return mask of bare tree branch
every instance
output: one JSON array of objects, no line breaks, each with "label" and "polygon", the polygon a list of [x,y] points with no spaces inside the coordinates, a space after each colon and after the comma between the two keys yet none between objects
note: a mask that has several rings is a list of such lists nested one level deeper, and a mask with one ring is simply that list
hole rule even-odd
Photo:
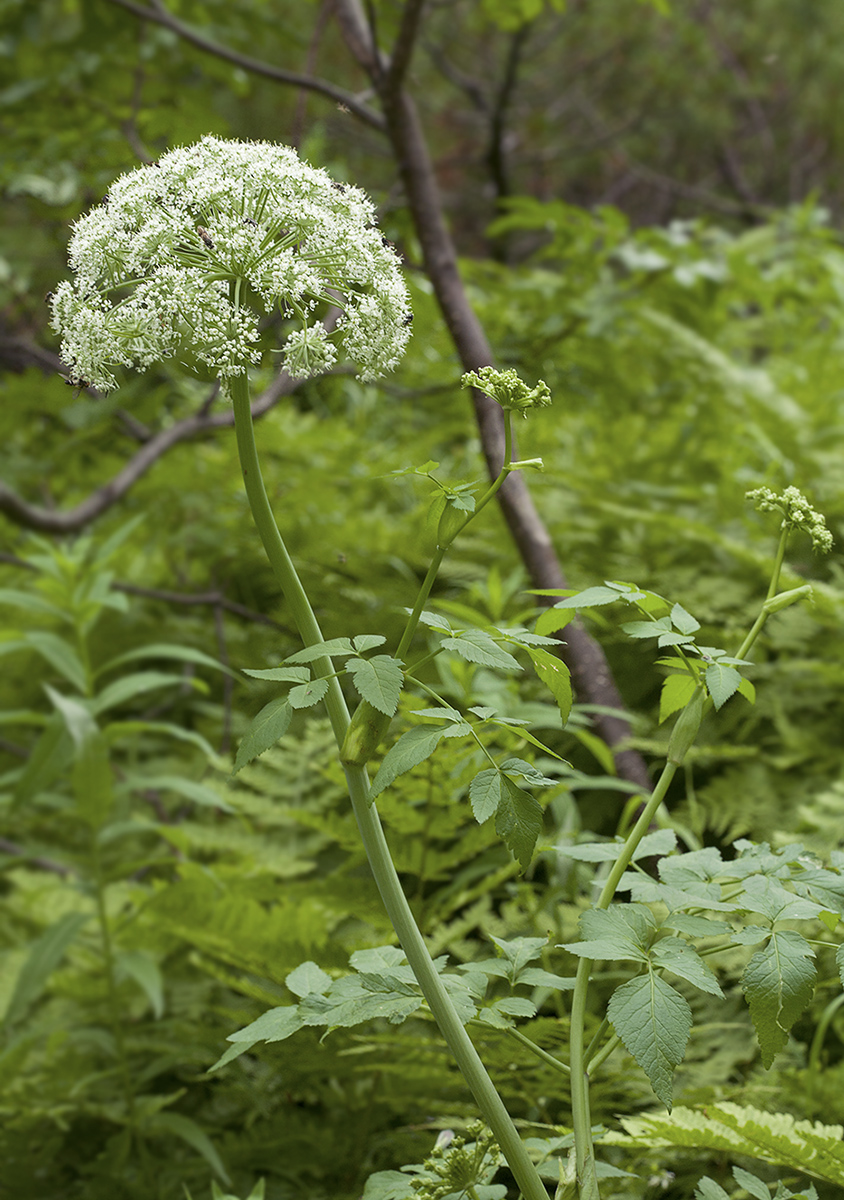
[{"label": "bare tree branch", "polygon": [[54,860],[32,854],[24,848],[15,843],[4,838],[0,838],[0,853],[22,858],[35,868],[65,877],[76,874],[72,868]]},{"label": "bare tree branch", "polygon": [[496,198],[500,200],[509,195],[511,190],[509,182],[504,144],[506,127],[506,119],[517,81],[519,64],[531,28],[531,24],[527,23],[519,27],[511,37],[506,60],[504,74],[492,110],[488,148],[485,157],[496,191]]},{"label": "bare tree branch", "polygon": [[[388,131],[423,254],[425,268],[465,371],[476,370],[493,363],[493,354],[481,324],[467,298],[458,267],[456,252],[447,228],[433,166],[416,108],[403,88],[384,106]],[[563,588],[567,586],[547,529],[538,514],[521,473],[512,473],[498,493],[503,514],[534,586],[541,588]],[[576,622],[567,625],[562,654],[570,668],[580,700],[607,708],[625,708],[600,645]],[[605,713],[595,713],[595,729],[613,750],[618,774],[650,790],[651,782],[645,763],[637,751],[619,746],[631,736],[628,722]],[[358,0],[335,0],[335,13],[350,50],[370,74],[376,89],[382,72]],[[473,402],[488,470],[494,478],[500,469],[504,447],[503,419],[499,406],[473,389]]]},{"label": "bare tree branch", "polygon": [[263,624],[288,632],[293,636],[296,631],[291,627],[287,627],[267,616],[229,599],[219,590],[196,593],[186,593],[131,584],[114,581],[111,586],[113,590],[170,604],[185,606],[210,606],[217,610],[224,610],[251,622]]},{"label": "bare tree branch", "polygon": [[[0,481],[0,510],[19,525],[42,532],[65,534],[78,531],[110,508],[169,450],[177,443],[217,429],[233,426],[235,417],[230,409],[215,413],[207,412],[203,410],[152,436],[113,478],[70,510],[58,511],[26,501],[5,484]],[[271,409],[282,396],[289,395],[300,385],[283,371],[256,400],[252,406],[253,417],[258,418]]]},{"label": "bare tree branch", "polygon": [[425,0],[406,0],[402,13],[398,32],[391,52],[388,66],[379,83],[379,92],[383,106],[389,105],[403,85],[409,66],[417,38],[421,16],[425,5]]},{"label": "bare tree branch", "polygon": [[384,131],[385,125],[383,117],[351,93],[323,79],[290,71],[240,53],[200,34],[174,16],[159,2],[152,8],[136,3],[132,0],[108,0],[140,19],[155,22],[173,31],[186,41],[206,52],[236,65],[246,71],[279,82],[310,90],[330,98],[373,128]]}]

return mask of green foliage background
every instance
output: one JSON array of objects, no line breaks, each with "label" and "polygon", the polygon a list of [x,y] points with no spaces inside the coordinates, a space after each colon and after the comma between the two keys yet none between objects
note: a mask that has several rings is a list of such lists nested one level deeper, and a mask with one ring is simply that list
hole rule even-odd
[{"label": "green foliage background", "polygon": [[[775,531],[742,503],[747,487],[798,484],[827,516],[837,547],[824,562],[796,541],[786,583],[813,582],[814,604],[781,612],[755,655],[756,706],[735,699],[708,725],[669,807],[679,825],[704,842],[801,840],[821,854],[844,844],[841,747],[842,309],[840,114],[828,100],[840,78],[841,5],[759,0],[740,6],[547,5],[433,5],[413,73],[471,298],[502,364],[549,383],[556,402],[521,429],[521,454],[547,463],[530,485],[573,586],[624,578],[681,602],[716,645],[734,645],[765,588]],[[233,670],[272,666],[298,647],[250,524],[229,431],[174,447],[81,539],[40,538],[2,518],[0,663],[0,1012],[5,1013],[0,1058],[0,1195],[74,1198],[207,1196],[211,1178],[244,1196],[263,1175],[269,1197],[358,1197],[368,1172],[424,1158],[439,1127],[467,1120],[474,1110],[430,1023],[420,1018],[263,1047],[209,1076],[230,1032],[291,997],[283,980],[304,959],[340,974],[352,952],[392,938],[362,857],[323,719],[309,710],[275,750],[228,782],[236,740],[272,693],[262,684],[151,647],[191,648]],[[0,333],[55,351],[41,296],[63,274],[68,225],[140,158],[207,133],[297,141],[304,155],[375,194],[386,233],[403,247],[414,301],[414,340],[403,368],[377,389],[340,374],[301,387],[257,427],[271,498],[327,637],[374,632],[394,640],[429,551],[420,481],[389,473],[434,457],[452,482],[482,474],[477,436],[397,185],[378,136],[326,101],[251,75],[102,0],[2,5],[4,225],[0,234]],[[433,950],[463,962],[489,956],[489,937],[550,936],[549,947],[572,940],[592,870],[564,855],[582,833],[614,834],[625,800],[603,776],[608,758],[580,723],[563,730],[541,688],[462,665],[435,681],[451,702],[531,715],[551,748],[597,778],[594,789],[553,793],[539,856],[525,877],[490,830],[450,797],[469,777],[456,749],[379,799],[396,861]],[[198,409],[208,390],[173,370],[150,371],[105,400],[70,393],[56,374],[32,366],[0,376],[2,480],[31,502],[68,509],[116,474],[144,436]],[[829,978],[772,1071],[763,1071],[738,992],[739,961],[725,1002],[706,997],[674,1093],[686,1105],[725,1101],[840,1122],[844,1027]],[[319,4],[174,4],[176,16],[237,51],[298,71],[312,54],[322,77],[361,83]],[[536,610],[499,515],[489,511],[447,560],[434,599],[458,623],[528,620]],[[54,706],[45,690],[94,695],[142,670],[158,672],[110,706],[102,744],[115,784],[107,814],[90,818],[72,784],[73,747],[45,752]],[[568,1125],[567,1093],[558,1076],[491,1029],[478,1044],[515,1115],[539,1126]],[[687,1197],[703,1171],[732,1186],[725,1158],[714,1150],[637,1150],[620,1137],[611,1161],[641,1174],[617,1195]],[[668,737],[657,722],[660,671],[599,612],[594,618],[646,756],[657,762]],[[609,1125],[655,1108],[645,1077],[618,1051],[594,1085],[594,1119]],[[522,72],[507,113],[511,149],[496,159],[488,119],[514,54]],[[567,1017],[558,993],[524,1029],[551,1051],[564,1052]],[[76,687],[68,651],[92,671],[131,651],[150,655]],[[566,974],[572,962],[550,947],[542,965]],[[386,42],[396,11],[375,5]]]}]

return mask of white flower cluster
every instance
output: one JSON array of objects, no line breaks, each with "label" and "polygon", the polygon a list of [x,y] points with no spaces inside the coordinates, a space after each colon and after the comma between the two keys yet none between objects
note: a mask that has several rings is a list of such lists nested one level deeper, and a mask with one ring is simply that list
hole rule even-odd
[{"label": "white flower cluster", "polygon": [[[52,325],[62,337],[62,358],[69,365],[71,381],[109,390],[117,386],[116,367],[144,369],[171,356],[209,369],[223,378],[239,375],[258,360],[259,312],[278,309],[295,324],[282,349],[284,366],[293,376],[306,377],[331,368],[342,348],[366,380],[393,369],[407,345],[412,317],[397,255],[375,227],[373,204],[359,189],[332,181],[328,174],[301,161],[293,149],[269,143],[226,141],[209,136],[117,179],[103,202],[76,222],[69,246],[74,280],[61,283],[52,297]],[[319,318],[326,305],[336,305],[342,314],[329,334]]]},{"label": "white flower cluster", "polygon": [[814,548],[825,553],[830,551],[833,543],[832,535],[827,528],[824,516],[812,508],[803,494],[795,486],[788,486],[781,494],[777,494],[770,488],[762,487],[746,492],[746,499],[753,502],[758,512],[777,511],[783,514],[782,526],[802,529],[810,535]]}]

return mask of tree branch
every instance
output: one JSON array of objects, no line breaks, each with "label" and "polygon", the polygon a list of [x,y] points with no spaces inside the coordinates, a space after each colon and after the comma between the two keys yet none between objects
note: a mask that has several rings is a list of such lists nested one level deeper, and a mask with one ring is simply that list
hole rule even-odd
[{"label": "tree branch", "polygon": [[489,143],[485,157],[496,191],[496,198],[500,200],[510,194],[510,190],[504,146],[507,114],[517,82],[520,59],[531,28],[531,24],[525,23],[511,37],[506,60],[504,74],[492,109],[490,126]]},{"label": "tree branch", "polygon": [[[424,265],[465,372],[493,364],[493,354],[481,324],[467,298],[458,267],[456,252],[447,228],[435,174],[415,105],[402,88],[384,109],[388,131],[423,254]],[[521,473],[512,473],[498,492],[502,512],[534,586],[541,588],[563,588],[567,586],[546,527],[539,516]],[[611,708],[624,709],[601,646],[579,625],[573,622],[565,628],[566,640],[560,651],[571,670],[580,701]],[[597,713],[594,718],[597,731],[613,750],[618,774],[650,790],[651,784],[646,765],[636,750],[618,748],[630,735],[629,725],[619,718]],[[376,61],[358,0],[334,0],[338,22],[352,52],[362,65],[367,65],[376,88],[382,64]],[[471,391],[487,467],[492,479],[498,474],[504,450],[503,418],[499,406],[477,391]]]},{"label": "tree branch", "polygon": [[379,86],[379,95],[386,110],[402,87],[407,73],[417,38],[422,11],[425,5],[425,0],[406,0],[402,13],[399,30],[394,43],[387,68],[381,78]]},{"label": "tree branch", "polygon": [[[70,510],[58,511],[26,501],[5,484],[0,481],[0,511],[19,525],[42,532],[64,534],[75,532],[87,525],[116,503],[161,457],[177,443],[220,428],[234,426],[234,416],[230,409],[212,414],[201,411],[152,436],[113,478]],[[291,394],[300,383],[282,372],[256,400],[252,407],[253,417],[258,418],[271,409],[282,396]]]},{"label": "tree branch", "polygon": [[174,16],[159,2],[152,8],[136,3],[132,0],[108,0],[113,4],[124,9],[140,19],[154,22],[174,32],[180,37],[205,52],[230,62],[246,71],[279,82],[310,90],[330,98],[373,128],[383,131],[385,127],[384,118],[353,94],[323,79],[286,70],[226,47],[200,34]]}]

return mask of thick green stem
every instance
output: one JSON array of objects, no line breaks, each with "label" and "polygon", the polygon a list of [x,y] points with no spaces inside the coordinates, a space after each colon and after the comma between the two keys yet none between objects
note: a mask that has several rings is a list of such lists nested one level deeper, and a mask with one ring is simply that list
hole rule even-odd
[{"label": "thick green stem", "polygon": [[[375,807],[371,803],[365,766],[346,763],[344,767],[353,809],[370,866],[389,917],[424,996],[460,1070],[501,1149],[526,1200],[547,1200],[547,1193],[515,1127],[460,1020],[433,963],[400,884]],[[271,566],[288,603],[304,644],[310,645],[324,640],[307,596],[277,528],[261,476],[251,416],[248,381],[244,375],[231,380],[229,386],[233,402],[238,448],[248,500]],[[330,678],[325,702],[338,747],[343,745],[349,723],[348,710],[337,678]],[[329,658],[321,658],[313,663],[316,674],[328,678],[334,674]]]}]

